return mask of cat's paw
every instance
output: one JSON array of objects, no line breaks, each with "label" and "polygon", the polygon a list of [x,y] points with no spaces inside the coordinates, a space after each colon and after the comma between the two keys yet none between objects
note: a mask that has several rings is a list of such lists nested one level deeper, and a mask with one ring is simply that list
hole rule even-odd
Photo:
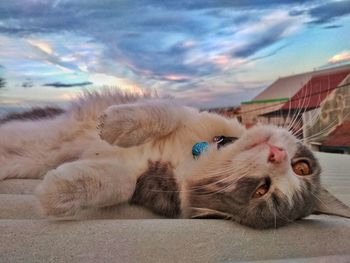
[{"label": "cat's paw", "polygon": [[147,128],[147,124],[145,123],[147,119],[139,108],[131,105],[119,105],[109,107],[98,119],[97,128],[101,139],[106,141],[111,144],[116,145],[123,147],[129,147],[139,145],[145,142],[149,138],[150,134],[149,135],[150,130]]},{"label": "cat's paw", "polygon": [[75,215],[78,211],[82,209],[82,198],[83,191],[76,185],[71,181],[67,179],[61,178],[57,175],[57,170],[54,170],[47,173],[42,183],[37,186],[35,193],[37,198],[39,202],[41,212],[45,215],[51,217],[62,217]]}]

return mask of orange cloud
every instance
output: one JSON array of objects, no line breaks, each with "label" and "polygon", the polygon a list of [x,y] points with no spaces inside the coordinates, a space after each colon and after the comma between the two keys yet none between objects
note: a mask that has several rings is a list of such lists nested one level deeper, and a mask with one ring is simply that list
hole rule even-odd
[{"label": "orange cloud", "polygon": [[350,60],[350,52],[348,51],[344,51],[344,52],[337,54],[332,57],[328,60],[328,62],[334,64],[334,63],[338,63],[348,61]]},{"label": "orange cloud", "polygon": [[27,42],[31,45],[39,49],[45,53],[51,55],[53,54],[53,49],[49,43],[39,39],[28,39]]},{"label": "orange cloud", "polygon": [[166,80],[173,81],[179,81],[186,80],[190,79],[186,76],[174,74],[167,74],[169,75],[165,75],[164,77]]},{"label": "orange cloud", "polygon": [[88,80],[90,81],[94,84],[98,86],[114,87],[118,87],[122,90],[127,91],[134,93],[142,94],[144,90],[143,88],[139,86],[135,83],[127,79],[123,78],[116,77],[114,76],[101,73],[94,73],[89,76]]},{"label": "orange cloud", "polygon": [[223,67],[228,65],[230,61],[230,57],[226,55],[219,55],[213,58],[213,63],[219,66],[223,66]]}]

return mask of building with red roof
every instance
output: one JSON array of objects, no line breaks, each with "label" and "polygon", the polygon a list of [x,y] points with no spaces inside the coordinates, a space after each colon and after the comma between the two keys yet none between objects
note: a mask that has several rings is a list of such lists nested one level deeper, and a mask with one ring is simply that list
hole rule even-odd
[{"label": "building with red roof", "polygon": [[293,96],[279,109],[286,111],[291,110],[298,110],[301,108],[307,110],[311,109],[318,108],[320,105],[331,92],[340,85],[343,80],[350,74],[350,68],[348,69],[342,70],[331,73],[326,73],[316,74]]},{"label": "building with red roof", "polygon": [[252,100],[241,104],[241,116],[242,122],[248,127],[258,122],[263,123],[269,123],[290,128],[297,137],[302,138],[317,149],[321,148],[325,149],[326,145],[322,146],[322,143],[332,131],[350,117],[350,65],[337,67],[300,74],[278,79],[271,85]]},{"label": "building with red roof", "polygon": [[[265,123],[267,119],[258,117],[263,116],[270,117],[284,115],[293,113],[297,110],[299,111],[313,109],[319,107],[322,101],[350,74],[350,65],[346,65],[344,66],[336,67],[309,72],[285,77],[279,78],[263,91],[250,101],[241,102],[242,122],[249,125],[256,123],[259,121]],[[272,122],[279,125],[282,123]]]}]

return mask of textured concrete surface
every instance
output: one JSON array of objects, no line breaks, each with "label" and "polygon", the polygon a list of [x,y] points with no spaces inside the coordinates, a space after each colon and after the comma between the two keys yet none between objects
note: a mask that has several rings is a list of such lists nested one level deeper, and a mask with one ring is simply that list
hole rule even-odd
[{"label": "textured concrete surface", "polygon": [[[179,220],[163,219],[139,207],[122,206],[96,211],[86,211],[81,217],[85,220],[71,220],[57,221],[44,219],[37,212],[32,192],[39,181],[33,180],[7,180],[0,183],[0,262],[350,262],[350,220],[333,216],[312,216],[278,229],[260,231],[247,228],[230,221],[216,220]],[[329,190],[346,204],[350,206],[350,156],[346,155],[318,154],[324,170],[322,181]]]}]

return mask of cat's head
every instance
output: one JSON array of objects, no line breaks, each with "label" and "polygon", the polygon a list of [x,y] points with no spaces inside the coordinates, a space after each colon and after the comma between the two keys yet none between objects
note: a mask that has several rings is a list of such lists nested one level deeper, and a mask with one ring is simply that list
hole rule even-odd
[{"label": "cat's head", "polygon": [[320,213],[335,214],[350,217],[350,209],[331,196],[321,187],[320,180],[321,168],[319,163],[312,152],[285,129],[261,125],[250,129],[243,133],[236,141],[217,150],[215,146],[209,148],[196,162],[193,172],[193,179],[187,183],[188,196],[189,216],[193,218],[225,218],[232,219],[242,224],[257,228],[278,227],[294,220],[302,218],[316,212]]}]

